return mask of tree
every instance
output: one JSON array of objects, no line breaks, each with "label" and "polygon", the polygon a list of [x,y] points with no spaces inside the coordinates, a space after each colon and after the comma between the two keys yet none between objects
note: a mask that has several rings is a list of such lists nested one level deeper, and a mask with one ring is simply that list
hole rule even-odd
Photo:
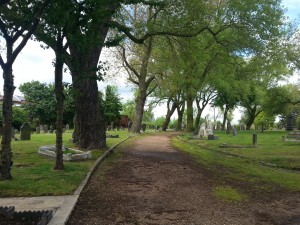
[{"label": "tree", "polygon": [[[20,128],[24,122],[28,121],[29,115],[27,111],[22,108],[18,106],[12,106],[12,126],[16,129],[20,130]],[[2,104],[0,107],[0,123],[2,126]]]},{"label": "tree", "polygon": [[25,103],[23,107],[28,111],[32,118],[38,118],[40,124],[53,124],[56,118],[55,111],[56,105],[55,98],[53,94],[54,90],[54,86],[49,86],[45,83],[41,83],[38,81],[30,81],[32,82],[27,82],[20,85],[19,89],[24,96],[26,102]]},{"label": "tree", "polygon": [[120,112],[122,109],[122,105],[119,97],[117,93],[117,87],[115,86],[110,86],[108,85],[105,90],[104,112],[105,122],[108,124],[106,125],[110,124],[116,120],[120,118]]},{"label": "tree", "polygon": [[127,100],[126,102],[122,104],[122,110],[121,114],[123,115],[127,115],[131,120],[132,121],[134,120],[135,116],[135,101],[133,100]]},{"label": "tree", "polygon": [[[3,133],[0,154],[0,180],[13,179],[10,171],[12,164],[11,136],[12,104],[12,100],[15,87],[14,86],[13,74],[12,70],[13,64],[19,54],[24,47],[36,28],[45,9],[51,0],[46,0],[39,4],[30,4],[30,5],[14,1],[8,1],[2,2],[0,10],[1,14],[0,21],[0,29],[1,35],[5,41],[6,47],[6,63],[1,53],[0,58],[0,64],[3,71],[4,85],[3,108]],[[28,9],[29,7],[32,13],[28,14]],[[13,18],[18,18],[12,23],[12,18]],[[7,2],[4,6],[3,4]],[[25,21],[25,24],[22,22]]]},{"label": "tree", "polygon": [[[19,88],[24,97],[26,101],[22,107],[28,112],[32,118],[37,118],[38,124],[35,124],[36,126],[40,124],[56,124],[56,108],[57,108],[56,104],[57,102],[54,94],[55,88],[53,84],[48,84],[37,81],[30,81],[32,82],[27,82],[20,85]],[[64,123],[68,124],[72,123],[75,112],[74,102],[73,97],[72,89],[70,86],[66,86],[63,90],[64,101],[63,110],[63,117],[65,118]]]}]

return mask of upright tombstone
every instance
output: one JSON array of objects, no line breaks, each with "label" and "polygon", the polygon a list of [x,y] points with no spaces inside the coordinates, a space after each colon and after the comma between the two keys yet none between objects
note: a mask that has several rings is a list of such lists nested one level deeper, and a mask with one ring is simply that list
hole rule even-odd
[{"label": "upright tombstone", "polygon": [[40,127],[36,127],[36,134],[40,134]]},{"label": "upright tombstone", "polygon": [[205,129],[205,124],[201,124],[198,135],[199,138],[207,137],[206,128]]},{"label": "upright tombstone", "polygon": [[213,127],[211,123],[208,123],[206,126],[206,131],[207,135],[213,135]]},{"label": "upright tombstone", "polygon": [[44,133],[48,133],[48,125],[46,123],[43,128],[44,132]]},{"label": "upright tombstone", "polygon": [[44,126],[43,125],[39,125],[40,133],[44,133]]},{"label": "upright tombstone", "polygon": [[66,128],[65,126],[66,130],[67,130],[71,129],[69,128],[69,124],[66,124]]},{"label": "upright tombstone", "polygon": [[257,134],[255,133],[253,133],[252,143],[253,145],[257,145]]},{"label": "upright tombstone", "polygon": [[234,127],[233,130],[233,135],[236,136],[237,136],[238,132],[236,127]]},{"label": "upright tombstone", "polygon": [[20,131],[21,131],[20,135],[20,139],[23,140],[30,140],[31,136],[31,128],[29,123],[27,122],[25,122],[21,127]]},{"label": "upright tombstone", "polygon": [[15,138],[15,129],[12,125],[11,130],[11,138]]},{"label": "upright tombstone", "polygon": [[50,133],[53,133],[54,131],[54,126],[52,125],[50,125]]},{"label": "upright tombstone", "polygon": [[72,142],[74,143],[78,142],[79,132],[78,127],[78,123],[77,114],[75,114],[73,118],[74,130],[72,134]]}]

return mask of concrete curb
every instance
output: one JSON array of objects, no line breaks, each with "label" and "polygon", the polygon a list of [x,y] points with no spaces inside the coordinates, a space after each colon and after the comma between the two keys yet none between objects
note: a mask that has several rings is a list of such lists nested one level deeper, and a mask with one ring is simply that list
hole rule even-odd
[{"label": "concrete curb", "polygon": [[116,147],[124,142],[130,138],[134,136],[134,135],[130,136],[129,136],[120,142],[110,148],[104,152],[102,156],[97,159],[92,167],[88,172],[86,176],[74,192],[72,196],[73,196],[73,198],[64,200],[64,201],[61,206],[57,209],[52,218],[48,224],[49,225],[64,225],[68,220],[71,214],[74,209],[77,202],[82,191],[87,184],[91,176],[96,169],[99,165],[109,154],[113,152]]}]

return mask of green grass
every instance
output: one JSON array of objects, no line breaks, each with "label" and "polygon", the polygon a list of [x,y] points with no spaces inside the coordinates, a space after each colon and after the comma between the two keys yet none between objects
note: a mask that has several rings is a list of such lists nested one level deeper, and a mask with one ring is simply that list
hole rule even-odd
[{"label": "green grass", "polygon": [[214,196],[225,201],[230,201],[239,202],[247,200],[247,196],[244,194],[239,193],[237,190],[229,186],[219,186],[214,188],[213,191]]},{"label": "green grass", "polygon": [[[31,134],[31,141],[12,141],[13,157],[14,164],[11,171],[13,178],[12,180],[0,181],[0,197],[19,196],[31,196],[54,195],[63,195],[72,194],[83,179],[97,158],[102,155],[105,149],[97,150],[93,150],[92,153],[93,158],[90,160],[75,162],[64,162],[65,169],[62,171],[57,171],[53,170],[55,162],[54,159],[38,155],[37,152],[40,145],[55,145],[55,134]],[[108,147],[111,147],[127,137],[130,134],[126,131],[113,131],[108,134],[119,134],[120,138],[107,138],[107,143]],[[72,135],[72,131],[68,131],[63,134],[64,146],[74,148],[74,144],[70,143],[69,140]]]},{"label": "green grass", "polygon": [[[218,172],[220,166],[226,168],[227,172],[221,175],[226,179],[233,179],[249,183],[260,188],[264,188],[260,183],[266,183],[272,185],[276,185],[280,187],[288,189],[292,191],[300,191],[300,172],[271,168],[264,166],[258,162],[262,160],[266,162],[275,162],[280,165],[283,165],[287,168],[291,168],[295,165],[300,166],[300,143],[281,142],[281,136],[286,135],[286,132],[266,132],[263,134],[258,133],[258,148],[244,148],[220,149],[219,145],[225,142],[229,145],[247,145],[252,141],[250,132],[240,133],[236,136],[228,135],[220,133],[217,133],[219,140],[212,141],[204,140],[188,140],[186,135],[182,137],[186,139],[188,143],[183,142],[177,139],[173,139],[173,144],[176,148],[180,149],[190,155],[200,164],[213,171]],[[220,150],[245,156],[250,158],[241,158],[235,157],[221,153]]]},{"label": "green grass", "polygon": [[[288,168],[286,169],[300,168],[300,142],[294,142],[282,141],[282,136],[287,136],[288,132],[282,131],[266,131],[263,133],[257,132],[258,143],[256,148],[219,148],[219,145],[226,143],[227,145],[236,146],[252,146],[252,138],[253,132],[248,131],[238,132],[238,136],[228,135],[224,132],[218,132],[214,133],[219,137],[219,140],[209,141],[189,140],[189,142],[208,149],[215,150],[220,150],[250,158],[257,161],[263,161],[267,163],[275,164],[279,167]],[[184,135],[183,138],[187,139],[189,135]]]}]

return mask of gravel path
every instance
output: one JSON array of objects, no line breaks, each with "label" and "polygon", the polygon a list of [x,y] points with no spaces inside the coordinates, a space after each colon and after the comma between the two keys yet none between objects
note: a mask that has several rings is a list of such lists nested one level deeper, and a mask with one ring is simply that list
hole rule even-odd
[{"label": "gravel path", "polygon": [[111,166],[106,165],[98,167],[80,197],[76,207],[69,220],[68,224],[151,224],[214,225],[243,225],[300,224],[300,206],[299,193],[296,198],[286,199],[277,198],[261,201],[250,200],[242,203],[225,202],[215,198],[212,191],[215,186],[213,173],[196,164],[192,159],[171,147],[170,140],[172,134],[159,134],[138,139],[128,147],[119,147],[118,151],[124,151],[124,156]]}]

